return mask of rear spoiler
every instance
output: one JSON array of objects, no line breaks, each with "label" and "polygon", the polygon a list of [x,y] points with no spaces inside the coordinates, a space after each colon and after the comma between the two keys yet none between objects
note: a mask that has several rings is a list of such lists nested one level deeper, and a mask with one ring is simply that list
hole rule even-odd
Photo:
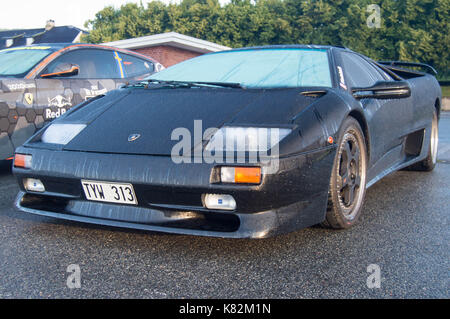
[{"label": "rear spoiler", "polygon": [[[437,75],[438,73],[433,67],[427,64],[421,63],[412,62],[392,61],[378,61],[378,63],[387,66],[396,67],[394,66],[419,67],[424,69],[430,73],[431,71],[431,74]],[[412,69],[412,73],[418,73],[413,70]]]}]

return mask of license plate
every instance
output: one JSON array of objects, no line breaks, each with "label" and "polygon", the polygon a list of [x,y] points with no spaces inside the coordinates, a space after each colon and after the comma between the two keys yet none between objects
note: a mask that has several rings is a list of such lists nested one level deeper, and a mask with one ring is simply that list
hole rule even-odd
[{"label": "license plate", "polygon": [[86,180],[82,180],[81,182],[85,195],[88,200],[115,203],[122,204],[137,205],[137,201],[134,190],[133,186],[131,184],[119,183],[103,182]]}]

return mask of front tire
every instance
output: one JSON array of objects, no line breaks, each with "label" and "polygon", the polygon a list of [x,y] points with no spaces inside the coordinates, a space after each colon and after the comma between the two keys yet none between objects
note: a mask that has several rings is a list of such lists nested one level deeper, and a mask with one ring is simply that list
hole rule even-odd
[{"label": "front tire", "polygon": [[348,117],[344,122],[340,130],[337,149],[330,181],[330,186],[328,207],[325,220],[321,226],[330,227],[336,229],[343,229],[348,228],[354,225],[360,216],[366,190],[367,154],[365,139],[359,124],[354,118]]}]

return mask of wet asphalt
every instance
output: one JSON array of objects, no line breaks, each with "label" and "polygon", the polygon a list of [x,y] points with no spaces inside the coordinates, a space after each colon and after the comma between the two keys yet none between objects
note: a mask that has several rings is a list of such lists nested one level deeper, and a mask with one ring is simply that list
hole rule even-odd
[{"label": "wet asphalt", "polygon": [[[450,280],[450,113],[443,113],[440,124],[439,161],[434,171],[429,173],[402,171],[391,174],[368,190],[362,216],[358,225],[349,230],[337,231],[313,227],[278,237],[259,240],[237,240],[171,235],[96,226],[41,217],[18,212],[12,206],[18,189],[15,179],[7,169],[0,169],[0,298],[449,298]],[[79,265],[81,273],[81,288],[70,289],[67,285],[67,267],[72,264]],[[379,266],[381,278],[380,288],[369,288],[366,281],[371,274],[366,270],[371,263]]]}]

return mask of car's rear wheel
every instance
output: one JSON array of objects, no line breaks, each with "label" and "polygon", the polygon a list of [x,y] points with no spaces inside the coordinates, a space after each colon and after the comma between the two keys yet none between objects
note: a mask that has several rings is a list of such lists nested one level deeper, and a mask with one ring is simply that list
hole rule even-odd
[{"label": "car's rear wheel", "polygon": [[362,209],[366,188],[367,154],[364,135],[358,122],[353,118],[349,116],[344,122],[341,128],[339,136],[338,145],[330,181],[329,202],[325,221],[321,224],[324,226],[339,229],[348,228],[355,224],[359,217]]},{"label": "car's rear wheel", "polygon": [[432,171],[436,164],[437,160],[438,142],[439,138],[438,125],[438,115],[435,109],[433,116],[431,128],[430,140],[427,157],[423,160],[408,167],[409,170],[424,171]]}]

